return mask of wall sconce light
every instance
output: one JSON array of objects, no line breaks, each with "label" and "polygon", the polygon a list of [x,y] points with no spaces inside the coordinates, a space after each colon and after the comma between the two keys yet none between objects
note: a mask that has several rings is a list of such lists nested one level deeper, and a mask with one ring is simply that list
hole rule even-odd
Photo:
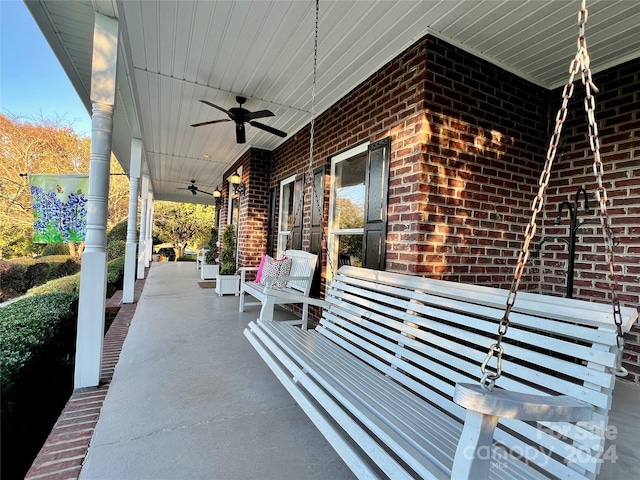
[{"label": "wall sconce light", "polygon": [[230,181],[233,186],[233,192],[234,194],[245,195],[246,187],[245,183],[241,182],[241,176],[239,175],[237,171],[231,176]]},{"label": "wall sconce light", "polygon": [[213,198],[214,196],[216,207],[220,206],[224,203],[224,199],[222,197],[222,193],[217,186],[216,188],[212,193]]}]

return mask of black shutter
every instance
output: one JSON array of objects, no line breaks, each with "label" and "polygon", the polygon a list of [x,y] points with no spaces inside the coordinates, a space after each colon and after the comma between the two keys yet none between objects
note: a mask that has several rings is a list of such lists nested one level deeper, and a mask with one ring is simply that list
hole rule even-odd
[{"label": "black shutter", "polygon": [[369,146],[365,180],[366,191],[364,236],[363,237],[363,267],[380,270],[385,270],[386,233],[387,215],[387,203],[389,172],[390,139],[386,138]]},{"label": "black shutter", "polygon": [[269,190],[269,210],[267,222],[267,239],[266,254],[272,257],[275,257],[275,252],[277,237],[277,232],[275,226],[277,224],[277,220],[276,215],[277,215],[276,206],[276,188],[272,186]]},{"label": "black shutter", "polygon": [[325,167],[323,166],[313,171],[313,188],[310,199],[311,216],[310,233],[310,245],[309,252],[318,255],[318,260],[310,293],[311,297],[318,297],[320,292],[321,276],[322,250],[324,206],[325,196]]},{"label": "black shutter", "polygon": [[302,177],[296,179],[294,184],[293,207],[294,208],[293,215],[293,223],[290,234],[291,238],[288,249],[301,250],[302,248],[302,236],[303,214],[303,201],[302,197],[303,179]]}]

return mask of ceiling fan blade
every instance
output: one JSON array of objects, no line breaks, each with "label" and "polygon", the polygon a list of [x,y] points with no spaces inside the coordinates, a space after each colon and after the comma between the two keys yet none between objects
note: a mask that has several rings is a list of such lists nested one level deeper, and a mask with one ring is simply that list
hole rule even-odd
[{"label": "ceiling fan blade", "polygon": [[209,192],[208,192],[198,189],[196,189],[198,193],[199,192],[207,195],[213,195]]},{"label": "ceiling fan blade", "polygon": [[190,125],[192,126],[190,127],[196,127],[213,124],[217,123],[228,122],[232,120],[226,119],[222,119],[220,120],[216,120],[212,121],[202,122]]},{"label": "ceiling fan blade", "polygon": [[269,126],[261,123],[260,122],[250,121],[252,122],[248,122],[253,126],[273,134],[279,136],[283,138],[287,136],[287,133]]},{"label": "ceiling fan blade", "polygon": [[233,114],[229,111],[223,108],[205,100],[199,100],[203,103],[219,110],[225,113],[232,119],[234,118]]},{"label": "ceiling fan blade", "polygon": [[272,112],[268,110],[259,110],[261,111],[250,112],[248,115],[248,120],[251,120],[259,118],[272,117],[276,115]]}]

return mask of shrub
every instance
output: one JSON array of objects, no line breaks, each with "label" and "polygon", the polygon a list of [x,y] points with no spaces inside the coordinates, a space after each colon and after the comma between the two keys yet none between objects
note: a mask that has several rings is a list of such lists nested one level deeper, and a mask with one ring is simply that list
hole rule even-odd
[{"label": "shrub", "polygon": [[[78,294],[80,289],[80,272],[76,274],[52,280],[42,285],[32,288],[27,291],[27,295],[31,296],[55,292],[74,293]],[[124,257],[110,261],[107,265],[107,285],[106,298],[110,297],[117,291],[123,289],[124,269]]]},{"label": "shrub", "polygon": [[113,240],[107,244],[107,259],[112,260],[116,259],[125,255],[126,247],[126,242],[121,240]]},{"label": "shrub", "polygon": [[2,418],[1,426],[2,444],[2,473],[9,478],[23,478],[30,463],[45,440],[54,421],[58,417],[72,390],[73,365],[77,311],[77,296],[72,294],[50,294],[24,298],[0,309],[0,378]]},{"label": "shrub", "polygon": [[51,265],[45,262],[37,262],[32,265],[26,267],[23,276],[24,289],[27,290],[35,286],[43,284],[48,280],[51,270]]},{"label": "shrub", "polygon": [[23,277],[25,268],[24,266],[17,263],[0,260],[0,302],[19,296],[25,290]]},{"label": "shrub", "polygon": [[21,371],[36,359],[58,352],[62,347],[66,347],[69,339],[61,338],[61,333],[69,334],[75,331],[75,321],[77,310],[77,296],[73,294],[59,293],[54,293],[21,299],[12,304],[0,309],[0,364],[2,368],[0,372],[0,383],[4,398],[16,385],[20,385]]},{"label": "shrub", "polygon": [[31,288],[26,293],[26,295],[38,295],[48,293],[62,292],[67,293],[79,293],[80,277],[80,273],[76,273],[76,274],[52,280],[42,285]]},{"label": "shrub", "polygon": [[236,272],[236,262],[235,258],[236,252],[235,226],[232,224],[228,224],[223,233],[222,242],[223,244],[220,253],[219,260],[221,265],[220,272],[221,275],[234,275]]},{"label": "shrub", "polygon": [[59,243],[55,243],[51,244],[47,244],[44,248],[42,252],[42,256],[61,255],[69,255],[69,248],[67,244]]},{"label": "shrub", "polygon": [[61,264],[60,263],[56,273],[55,278],[60,278],[75,274],[80,272],[81,267],[81,263],[77,259],[73,258],[69,258]]},{"label": "shrub", "polygon": [[27,266],[35,264],[38,261],[32,257],[18,257],[11,259],[10,262],[15,264],[22,265],[26,267]]},{"label": "shrub", "polygon": [[177,258],[177,261],[196,262],[196,256],[191,254],[186,254]]},{"label": "shrub", "polygon": [[127,237],[128,224],[128,220],[126,219],[113,226],[107,234],[107,245],[115,241],[121,241],[126,243]]},{"label": "shrub", "polygon": [[124,271],[124,267],[125,261],[124,257],[120,257],[109,262],[107,266],[107,288],[106,297],[108,298],[112,296],[115,292],[123,288]]}]

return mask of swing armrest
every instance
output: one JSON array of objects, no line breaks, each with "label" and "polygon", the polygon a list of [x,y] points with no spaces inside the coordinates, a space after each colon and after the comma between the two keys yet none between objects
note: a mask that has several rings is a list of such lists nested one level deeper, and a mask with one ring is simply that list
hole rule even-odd
[{"label": "swing armrest", "polygon": [[591,420],[594,406],[575,398],[563,395],[559,396],[547,396],[502,390],[486,391],[478,384],[456,384],[453,401],[467,409],[465,421],[455,454],[451,478],[467,479],[488,477],[490,465],[490,456],[486,453],[491,451],[495,429],[500,418],[516,419],[526,421],[574,422]]},{"label": "swing armrest", "polygon": [[539,395],[502,390],[484,391],[480,385],[464,383],[456,385],[453,400],[458,404],[469,410],[475,411],[485,415],[529,421],[569,422],[584,421],[590,420],[593,412],[593,406],[576,398],[564,395],[557,396]]}]

